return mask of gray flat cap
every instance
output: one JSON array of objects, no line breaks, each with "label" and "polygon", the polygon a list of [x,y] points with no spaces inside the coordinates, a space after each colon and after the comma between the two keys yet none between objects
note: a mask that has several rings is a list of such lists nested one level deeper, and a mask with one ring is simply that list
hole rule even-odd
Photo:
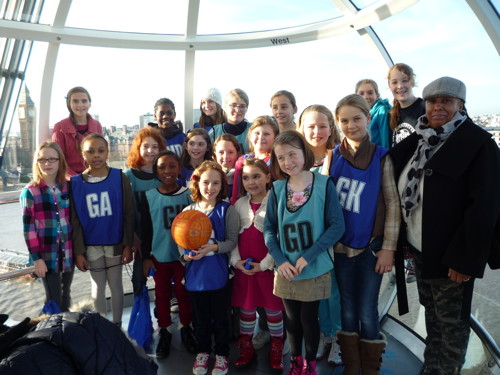
[{"label": "gray flat cap", "polygon": [[445,76],[437,79],[428,84],[423,90],[423,99],[425,100],[438,97],[452,97],[462,99],[465,103],[466,95],[466,88],[465,84],[461,81],[457,79],[450,77]]}]

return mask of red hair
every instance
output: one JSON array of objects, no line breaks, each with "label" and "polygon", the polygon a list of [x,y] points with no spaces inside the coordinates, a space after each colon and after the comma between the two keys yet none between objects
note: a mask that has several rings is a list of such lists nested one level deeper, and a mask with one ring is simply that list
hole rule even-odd
[{"label": "red hair", "polygon": [[151,137],[157,142],[159,147],[159,151],[162,151],[166,149],[166,143],[164,139],[159,130],[148,126],[140,129],[133,141],[132,145],[127,158],[126,166],[130,168],[140,168],[146,164],[140,154],[140,148],[143,142],[147,137]]}]

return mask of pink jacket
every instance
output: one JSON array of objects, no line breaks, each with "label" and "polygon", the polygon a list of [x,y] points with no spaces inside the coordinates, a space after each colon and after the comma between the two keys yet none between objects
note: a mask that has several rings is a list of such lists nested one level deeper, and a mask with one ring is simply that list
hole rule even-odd
[{"label": "pink jacket", "polygon": [[65,156],[68,167],[68,175],[72,176],[81,173],[86,169],[80,149],[80,144],[83,138],[90,133],[96,133],[103,134],[102,127],[99,121],[95,120],[88,114],[88,131],[83,134],[78,133],[70,117],[67,118],[57,123],[54,128],[52,136],[52,141],[56,142],[61,148]]}]

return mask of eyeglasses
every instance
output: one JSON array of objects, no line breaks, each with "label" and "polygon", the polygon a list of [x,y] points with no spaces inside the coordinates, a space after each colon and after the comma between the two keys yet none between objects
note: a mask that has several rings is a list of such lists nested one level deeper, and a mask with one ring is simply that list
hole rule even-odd
[{"label": "eyeglasses", "polygon": [[59,161],[59,158],[41,158],[36,161],[40,164],[46,164],[47,162],[51,164],[55,163],[55,162]]},{"label": "eyeglasses", "polygon": [[241,110],[242,111],[246,110],[247,108],[248,107],[244,104],[239,105],[234,103],[233,104],[229,104],[229,107],[234,110],[237,109]]}]

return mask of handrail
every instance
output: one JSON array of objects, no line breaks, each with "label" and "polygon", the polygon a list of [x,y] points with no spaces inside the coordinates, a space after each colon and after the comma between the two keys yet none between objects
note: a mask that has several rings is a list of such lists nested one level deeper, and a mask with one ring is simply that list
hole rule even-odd
[{"label": "handrail", "polygon": [[[492,337],[488,332],[481,324],[473,314],[471,314],[470,319],[471,319],[470,324],[471,327],[475,333],[479,338],[490,354],[498,367],[500,367],[500,350],[494,339]],[[490,368],[495,365],[491,361],[487,363]]]},{"label": "handrail", "polygon": [[22,276],[28,275],[32,273],[34,273],[35,268],[34,266],[30,266],[30,267],[23,268],[18,270],[6,272],[4,273],[0,273],[0,282],[16,278]]},{"label": "handrail", "polygon": [[[498,345],[489,333],[472,313],[470,316],[470,327],[478,337],[492,358],[488,360],[488,365],[491,369],[495,365],[500,368],[500,350]],[[393,272],[388,274],[389,279],[384,290],[382,292],[379,297],[379,321],[381,322],[389,313],[390,308],[396,297],[395,276]]]}]

